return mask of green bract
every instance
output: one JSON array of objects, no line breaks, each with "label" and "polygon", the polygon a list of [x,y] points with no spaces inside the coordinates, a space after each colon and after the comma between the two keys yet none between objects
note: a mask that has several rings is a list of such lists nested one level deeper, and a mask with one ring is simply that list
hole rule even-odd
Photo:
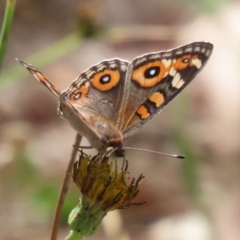
[{"label": "green bract", "polygon": [[142,203],[132,202],[138,192],[138,185],[144,177],[141,175],[137,180],[133,179],[128,183],[125,181],[127,173],[127,162],[125,159],[121,171],[118,172],[116,164],[114,168],[113,162],[109,163],[111,159],[106,155],[103,156],[99,154],[91,158],[82,152],[81,151],[79,161],[74,164],[73,179],[80,190],[80,197],[77,205],[70,214],[68,222],[71,228],[69,236],[65,239],[70,240],[80,239],[87,236],[93,235],[99,227],[104,216],[111,210],[127,208],[133,205],[138,205]]}]

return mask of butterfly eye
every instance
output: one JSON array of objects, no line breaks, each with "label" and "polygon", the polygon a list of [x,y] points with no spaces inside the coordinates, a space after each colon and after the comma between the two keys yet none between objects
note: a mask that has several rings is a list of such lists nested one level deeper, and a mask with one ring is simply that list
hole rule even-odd
[{"label": "butterfly eye", "polygon": [[105,74],[107,75],[103,75],[100,79],[99,82],[102,84],[106,84],[110,82],[111,78],[109,74]]},{"label": "butterfly eye", "polygon": [[155,67],[151,67],[145,70],[144,75],[145,78],[153,78],[159,75],[160,71],[160,67],[158,66],[153,66]]}]

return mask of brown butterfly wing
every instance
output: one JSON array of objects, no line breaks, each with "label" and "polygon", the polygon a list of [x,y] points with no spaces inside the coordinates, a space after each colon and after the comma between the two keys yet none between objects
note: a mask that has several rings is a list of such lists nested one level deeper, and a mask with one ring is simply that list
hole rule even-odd
[{"label": "brown butterfly wing", "polygon": [[133,134],[147,122],[160,112],[166,106],[188,85],[195,76],[204,66],[212,53],[213,47],[212,43],[199,42],[196,42],[171,50],[153,53],[136,58],[130,65],[127,74],[126,83],[124,91],[124,97],[120,114],[121,121],[119,124],[119,128],[126,138]]},{"label": "brown butterfly wing", "polygon": [[[101,142],[111,141],[122,141],[122,135],[117,127],[119,119],[119,114],[122,103],[122,98],[124,95],[124,87],[127,69],[128,69],[129,63],[120,59],[111,59],[102,62],[92,67],[88,70],[79,75],[79,76],[70,86],[67,90],[62,92],[62,97],[78,112],[83,116],[83,120],[87,123],[88,127],[93,130]],[[75,128],[77,127],[75,123]]]}]

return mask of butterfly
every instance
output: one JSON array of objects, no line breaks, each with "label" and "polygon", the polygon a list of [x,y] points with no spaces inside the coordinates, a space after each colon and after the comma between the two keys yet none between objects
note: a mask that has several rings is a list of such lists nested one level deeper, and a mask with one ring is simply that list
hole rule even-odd
[{"label": "butterfly", "polygon": [[194,42],[171,50],[147,53],[134,59],[131,63],[127,61],[117,58],[105,60],[91,67],[77,77],[65,91],[61,92],[49,81],[47,77],[36,68],[19,59],[17,59],[31,74],[59,98],[58,114],[69,121],[73,128],[88,139],[92,147],[104,151],[109,147],[115,148],[117,154],[121,155],[123,151],[123,140],[129,137],[140,129],[167,106],[191,81],[195,76],[204,66],[210,57],[213,50],[213,44],[205,42]]}]

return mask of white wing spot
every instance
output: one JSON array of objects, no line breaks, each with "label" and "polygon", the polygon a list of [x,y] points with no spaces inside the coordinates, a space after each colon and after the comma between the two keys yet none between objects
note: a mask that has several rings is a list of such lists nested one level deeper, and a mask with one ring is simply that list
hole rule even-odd
[{"label": "white wing spot", "polygon": [[117,66],[115,62],[110,62],[110,68],[116,68]]},{"label": "white wing spot", "polygon": [[88,88],[89,86],[90,88],[90,82],[86,81],[84,85],[84,86]]},{"label": "white wing spot", "polygon": [[171,65],[172,61],[171,59],[163,59],[162,61],[166,68],[167,68]]},{"label": "white wing spot", "polygon": [[128,67],[127,65],[123,64],[121,64],[120,67],[122,71],[126,71]]},{"label": "white wing spot", "polygon": [[184,83],[184,82],[181,78],[180,74],[178,73],[177,72],[172,81],[172,86],[178,89],[181,88]]},{"label": "white wing spot", "polygon": [[199,69],[200,69],[202,65],[202,61],[199,59],[192,59],[191,61],[193,65],[197,67]]},{"label": "white wing spot", "polygon": [[152,55],[148,58],[151,59],[157,59],[161,57],[160,54],[155,54],[153,55]]},{"label": "white wing spot", "polygon": [[97,71],[88,71],[86,72],[85,72],[87,79],[88,79],[93,76],[96,72]]},{"label": "white wing spot", "polygon": [[106,68],[106,66],[101,64],[97,66],[97,70],[100,71]]},{"label": "white wing spot", "polygon": [[174,76],[175,76],[176,72],[177,71],[173,68],[171,68],[169,72],[169,75]]},{"label": "white wing spot", "polygon": [[183,85],[185,82],[182,80],[180,80],[175,87],[178,89],[180,89]]},{"label": "white wing spot", "polygon": [[135,66],[136,66],[143,62],[147,61],[147,57],[142,57],[138,59],[137,60],[135,64]]},{"label": "white wing spot", "polygon": [[194,49],[195,52],[200,52],[200,47],[198,46],[197,45]]},{"label": "white wing spot", "polygon": [[162,55],[163,58],[167,58],[172,56],[172,52],[163,52]]},{"label": "white wing spot", "polygon": [[191,47],[190,47],[186,49],[185,52],[192,52],[193,48]]},{"label": "white wing spot", "polygon": [[210,56],[211,52],[210,50],[207,50],[206,55],[208,58]]},{"label": "white wing spot", "polygon": [[179,55],[183,53],[183,50],[180,49],[175,53]]}]

